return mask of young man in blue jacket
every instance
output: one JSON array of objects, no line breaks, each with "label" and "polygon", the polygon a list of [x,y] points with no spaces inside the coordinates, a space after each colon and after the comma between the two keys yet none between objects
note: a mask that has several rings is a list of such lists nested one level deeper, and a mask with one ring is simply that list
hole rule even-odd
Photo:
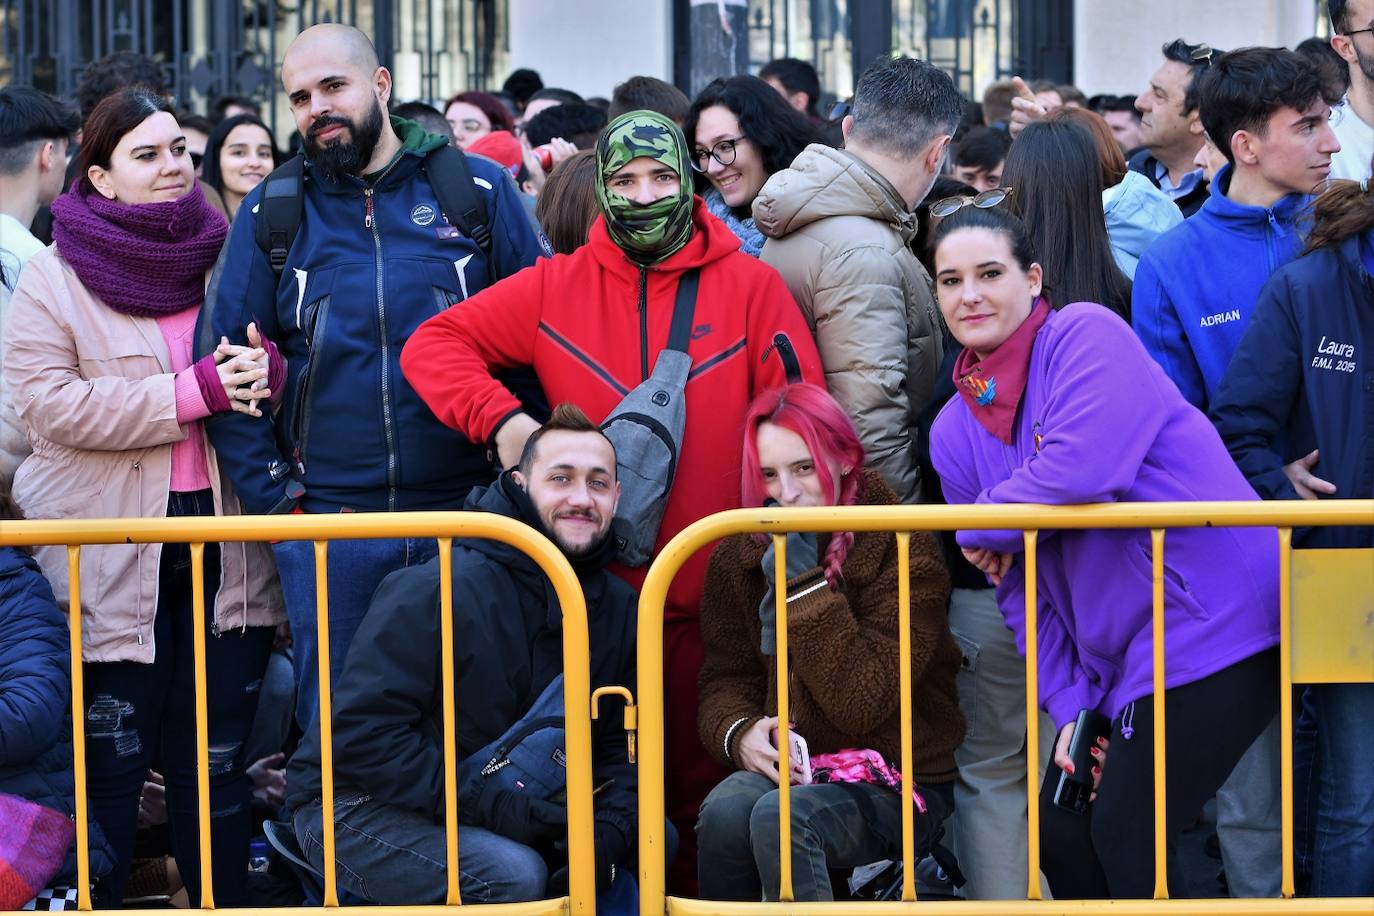
[{"label": "young man in blue jacket", "polygon": [[1210,196],[1198,213],[1159,238],[1142,256],[1134,281],[1132,307],[1134,327],[1141,340],[1190,402],[1205,410],[1235,350],[1264,283],[1275,270],[1296,256],[1302,244],[1296,221],[1315,187],[1328,176],[1331,157],[1340,147],[1328,124],[1329,106],[1323,98],[1321,79],[1313,64],[1285,49],[1247,48],[1216,56],[1198,88],[1202,122],[1229,162],[1213,178]]},{"label": "young man in blue jacket", "polygon": [[[366,35],[346,25],[325,24],[301,32],[284,55],[281,76],[304,146],[303,203],[299,228],[279,272],[256,237],[258,221],[267,218],[266,181],[246,197],[217,266],[198,329],[198,347],[205,353],[224,335],[238,342],[249,321],[280,350],[288,366],[277,409],[245,422],[207,423],[208,435],[246,510],[253,513],[460,509],[470,488],[490,482],[493,471],[487,449],[439,422],[407,383],[398,366],[401,349],[421,322],[530,264],[544,252],[510,181],[499,167],[474,157],[466,161],[488,216],[490,258],[445,215],[428,170],[447,140],[428,134],[415,123],[385,116],[393,84]],[[433,540],[334,541],[329,552],[331,668],[337,674],[374,590],[388,572],[435,556]],[[309,542],[282,542],[275,549],[296,649],[297,720],[304,727],[317,705],[313,550]]]}]

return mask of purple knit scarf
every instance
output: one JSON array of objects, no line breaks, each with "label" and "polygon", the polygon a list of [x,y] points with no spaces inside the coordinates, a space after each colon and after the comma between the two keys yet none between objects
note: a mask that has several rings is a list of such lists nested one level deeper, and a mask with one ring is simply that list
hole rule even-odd
[{"label": "purple knit scarf", "polygon": [[203,302],[205,293],[205,274],[215,261],[229,229],[225,217],[208,203],[198,181],[188,193],[175,200],[133,205],[107,199],[77,179],[70,190],[53,201],[53,235],[59,251],[86,288],[113,310],[137,317],[157,317],[176,313]]}]

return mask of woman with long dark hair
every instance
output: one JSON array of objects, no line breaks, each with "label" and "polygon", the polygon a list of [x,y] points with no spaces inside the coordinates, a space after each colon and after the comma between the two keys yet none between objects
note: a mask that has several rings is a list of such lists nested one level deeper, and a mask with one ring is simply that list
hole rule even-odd
[{"label": "woman with long dark hair", "polygon": [[[192,359],[192,338],[208,275],[227,233],[227,222],[207,202],[194,176],[181,129],[165,99],[149,90],[132,87],[102,100],[85,125],[77,183],[53,204],[55,244],[30,260],[13,301],[3,375],[34,450],[15,474],[13,498],[29,518],[192,517],[240,512],[203,433],[203,418],[228,409],[259,416],[286,369],[267,347],[222,346],[199,362]],[[193,579],[188,545],[125,544],[83,547],[79,569],[89,810],[114,847],[116,867],[96,891],[102,906],[119,906],[127,880],[144,777],[155,758],[165,776],[173,849],[192,902],[200,898],[198,830],[211,828],[198,822],[194,670]],[[222,906],[242,902],[250,832],[251,788],[242,756],[275,628],[285,618],[273,561],[266,544],[206,544],[204,562],[210,801],[215,902]],[[35,554],[60,603],[70,599],[67,553],[62,547],[45,547]]]},{"label": "woman with long dark hair", "polygon": [[201,182],[218,191],[224,201],[229,218],[233,219],[243,198],[272,172],[278,163],[279,154],[271,131],[256,115],[244,114],[227,118],[216,125],[209,135],[202,165]]},{"label": "woman with long dark hair", "polygon": [[1105,306],[1129,321],[1132,286],[1117,264],[1108,237],[1103,209],[1103,173],[1093,138],[1085,127],[1066,121],[1040,121],[1027,125],[1011,148],[1003,170],[1003,186],[1012,189],[1009,207],[1023,222],[1044,269],[1047,299],[1057,307],[1076,302],[1094,302]]},{"label": "woman with long dark hair", "polygon": [[[713,789],[702,805],[697,827],[700,894],[706,899],[778,900],[778,783],[785,777],[792,783],[793,891],[798,902],[833,899],[828,871],[901,855],[902,796],[895,791],[901,759],[897,540],[888,532],[837,532],[825,535],[790,533],[786,549],[788,660],[777,656],[774,557],[770,538],[738,535],[723,540],[710,559],[700,616],[705,658],[700,677],[699,735],[711,756],[736,771]],[[762,393],[750,407],[745,424],[742,505],[757,506],[770,499],[785,508],[843,505],[888,506],[899,500],[877,472],[864,469],[864,452],[854,425],[837,401],[818,385],[795,384]],[[949,581],[937,541],[927,533],[915,533],[910,544],[912,678],[917,858],[926,854],[953,805],[954,751],[965,731],[954,684],[960,657],[944,615]],[[777,745],[776,669],[784,663],[791,672],[792,749],[784,754]]]},{"label": "woman with long dark hair", "polygon": [[[965,207],[944,220],[935,234],[936,290],[949,332],[965,347],[952,373],[958,394],[943,408],[931,432],[931,454],[949,504],[1075,504],[1085,503],[1257,499],[1205,417],[1185,399],[1124,322],[1095,302],[1075,302],[1051,309],[1045,293],[1049,287],[1022,222],[1002,209]],[[1056,899],[1148,897],[1153,889],[1153,550],[1148,530],[1041,531],[1037,568],[1038,698],[1060,732],[1042,786],[1040,809],[1042,868]],[[1166,832],[1171,841],[1217,789],[1274,716],[1278,706],[1278,550],[1272,529],[1185,528],[1170,530],[1163,562],[1167,789]],[[955,535],[964,555],[997,585],[997,603],[1023,654],[1026,650],[1024,541],[1021,531],[963,530]],[[1078,770],[1069,754],[1080,716],[1099,723],[1101,741],[1085,739],[1094,759]],[[1082,811],[1067,810],[1054,802],[1062,771],[1084,787]]]},{"label": "woman with long dark hair", "polygon": [[742,250],[757,258],[766,239],[755,226],[751,211],[753,201],[770,175],[788,166],[808,144],[818,139],[809,121],[782,99],[778,92],[762,80],[752,76],[735,76],[713,80],[693,101],[684,126],[684,134],[692,145],[692,163],[697,179],[697,187],[711,213],[726,223],[741,241]]},{"label": "woman with long dark hair", "polygon": [[[1335,181],[1314,202],[1305,255],[1283,267],[1267,282],[1211,406],[1211,416],[1237,465],[1262,497],[1270,499],[1374,499],[1374,403],[1370,396],[1370,361],[1374,356],[1374,198],[1369,182]],[[1369,725],[1374,721],[1374,684],[1315,684],[1307,688],[1307,701],[1314,714],[1317,739],[1315,817],[1307,843],[1311,851],[1313,896],[1374,896],[1374,746]],[[1294,529],[1294,545],[1302,549],[1374,547],[1373,525]]]}]

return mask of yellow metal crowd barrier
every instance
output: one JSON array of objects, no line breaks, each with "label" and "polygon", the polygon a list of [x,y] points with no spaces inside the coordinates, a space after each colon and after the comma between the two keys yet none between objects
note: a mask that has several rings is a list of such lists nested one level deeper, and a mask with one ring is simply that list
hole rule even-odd
[{"label": "yellow metal crowd barrier", "polygon": [[[563,614],[570,892],[567,897],[529,903],[483,906],[504,914],[595,914],[595,894],[590,712],[589,638],[584,596],[574,572],[557,546],[528,526],[502,516],[470,512],[243,517],[25,521],[0,524],[0,546],[67,546],[69,560],[72,705],[80,910],[91,910],[88,849],[83,684],[81,660],[80,545],[143,543],[190,543],[194,589],[197,770],[199,774],[199,824],[209,825],[208,746],[206,711],[204,545],[215,542],[309,540],[315,544],[318,620],[318,659],[323,811],[334,811],[326,559],[329,540],[372,538],[438,538],[441,582],[441,619],[447,850],[447,906],[459,905],[459,863],[455,749],[454,638],[452,622],[452,538],[489,538],[512,546],[533,558],[555,586]],[[323,820],[325,907],[366,912],[362,908],[340,907],[336,888],[333,817]],[[199,830],[201,883],[200,910],[214,910],[209,829]],[[390,907],[389,911],[402,914],[433,912],[436,907]],[[235,911],[286,916],[297,907]]]},{"label": "yellow metal crowd barrier", "polygon": [[[1292,795],[1292,683],[1374,680],[1374,551],[1299,551],[1295,574],[1293,527],[1374,525],[1374,500],[1331,500],[1315,502],[1223,502],[1119,504],[1064,507],[1017,505],[870,507],[738,510],[710,516],[681,531],[660,553],[642,586],[638,629],[640,914],[871,914],[899,912],[985,916],[997,914],[1187,914],[1374,913],[1374,898],[1294,898]],[[663,670],[663,611],[668,588],[682,565],[697,551],[731,534],[758,533],[773,535],[777,582],[786,583],[785,532],[893,531],[898,539],[901,691],[901,772],[905,781],[913,771],[909,569],[909,532],[960,529],[1021,529],[1024,533],[1025,554],[1027,762],[1029,839],[1027,900],[1017,901],[921,901],[916,909],[912,804],[902,805],[902,902],[792,903],[790,795],[786,779],[779,786],[780,903],[700,901],[666,896],[664,863],[665,769]],[[1207,527],[1276,527],[1280,546],[1280,711],[1282,734],[1282,898],[1169,900],[1166,871],[1164,696],[1164,549],[1166,528]],[[1043,901],[1039,881],[1039,794],[1036,587],[1037,532],[1041,529],[1150,529],[1153,548],[1154,744],[1155,878],[1153,900]],[[785,584],[776,595],[779,747],[788,748],[789,691]],[[1345,600],[1293,612],[1293,595],[1332,599],[1339,592]],[[1345,587],[1323,591],[1322,582],[1333,574],[1345,577]]]}]

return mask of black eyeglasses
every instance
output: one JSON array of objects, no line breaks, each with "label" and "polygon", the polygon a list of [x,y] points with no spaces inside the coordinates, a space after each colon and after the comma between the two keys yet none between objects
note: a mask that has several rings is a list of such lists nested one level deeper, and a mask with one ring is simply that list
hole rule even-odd
[{"label": "black eyeglasses", "polygon": [[1349,31],[1341,33],[1347,37],[1352,37],[1358,34],[1363,33],[1374,32],[1374,26],[1366,27],[1366,28]]},{"label": "black eyeglasses", "polygon": [[931,206],[929,212],[931,216],[943,218],[949,216],[965,206],[971,205],[977,208],[984,209],[995,207],[1009,197],[1013,193],[1013,188],[998,188],[982,192],[974,196],[954,196],[941,199]]},{"label": "black eyeglasses", "polygon": [[736,160],[736,144],[747,141],[746,137],[741,137],[720,140],[708,150],[698,148],[693,151],[691,165],[694,170],[704,173],[710,168],[708,159],[715,159],[721,166],[729,166]]}]

